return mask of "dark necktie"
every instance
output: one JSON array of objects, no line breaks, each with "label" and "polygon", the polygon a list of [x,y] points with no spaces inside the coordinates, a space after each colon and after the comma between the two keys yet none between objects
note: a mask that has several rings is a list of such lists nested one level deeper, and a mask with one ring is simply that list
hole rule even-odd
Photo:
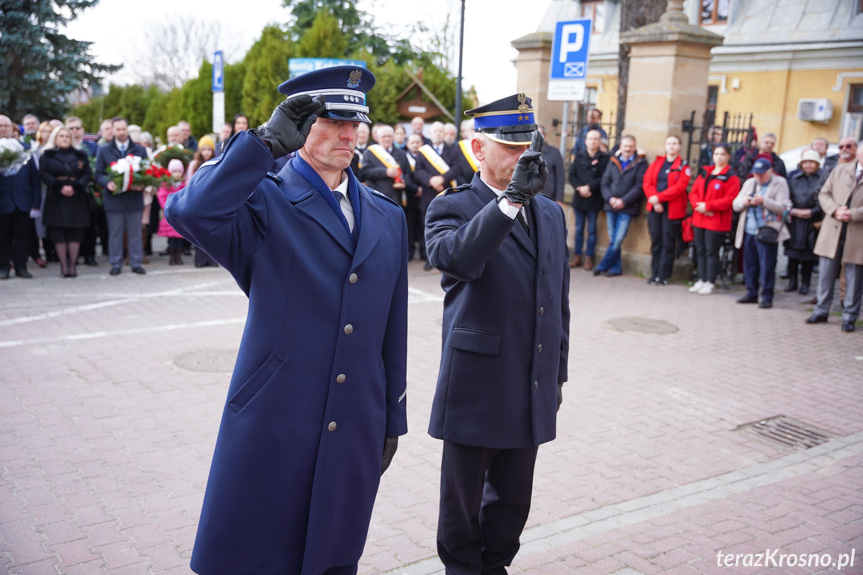
[{"label": "dark necktie", "polygon": [[525,209],[524,207],[517,212],[517,218],[519,222],[523,228],[526,233],[530,236],[530,230],[526,221],[524,213]]}]

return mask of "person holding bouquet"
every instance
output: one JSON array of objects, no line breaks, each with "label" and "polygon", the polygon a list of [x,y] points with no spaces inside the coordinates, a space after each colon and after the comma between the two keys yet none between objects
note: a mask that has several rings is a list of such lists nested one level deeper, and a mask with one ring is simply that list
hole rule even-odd
[{"label": "person holding bouquet", "polygon": [[[168,169],[173,179],[173,183],[167,181],[163,182],[157,194],[159,204],[164,211],[168,196],[176,192],[185,187],[185,182],[184,177],[185,171],[184,166],[181,160],[174,158],[168,164]],[[183,236],[174,229],[167,220],[163,217],[159,223],[158,235],[168,238],[168,246],[170,258],[169,265],[183,265],[182,255],[183,243]]]},{"label": "person holding bouquet", "polygon": [[40,164],[40,176],[47,189],[43,217],[47,236],[54,244],[61,267],[61,278],[77,278],[76,266],[81,242],[90,223],[89,185],[92,177],[88,154],[83,150],[72,147],[72,133],[66,126],[55,128],[46,145]]},{"label": "person holding bouquet", "polygon": [[103,195],[103,204],[108,224],[109,238],[109,261],[111,265],[110,275],[115,276],[121,274],[123,263],[123,243],[124,233],[128,236],[129,263],[133,272],[139,274],[147,273],[142,266],[143,254],[143,246],[141,230],[142,214],[144,206],[142,192],[145,186],[135,183],[133,177],[127,187],[115,183],[110,174],[112,164],[128,156],[147,159],[146,149],[130,140],[128,136],[128,123],[125,118],[117,117],[112,120],[113,138],[101,147],[97,156],[95,171],[95,180],[107,191]]}]

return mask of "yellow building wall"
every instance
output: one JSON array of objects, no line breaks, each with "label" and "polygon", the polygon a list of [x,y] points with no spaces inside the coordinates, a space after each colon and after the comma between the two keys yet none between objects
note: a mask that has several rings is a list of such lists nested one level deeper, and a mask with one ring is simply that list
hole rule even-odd
[{"label": "yellow building wall", "polygon": [[[847,82],[839,93],[832,90],[839,73],[859,71],[863,69],[826,69],[822,70],[789,70],[781,71],[725,73],[727,93],[718,93],[717,106],[717,120],[721,121],[724,112],[754,114],[753,123],[759,135],[769,132],[775,133],[777,137],[777,152],[781,153],[789,149],[810,144],[815,137],[826,137],[832,144],[839,140],[842,113],[847,95]],[[797,119],[798,102],[802,98],[825,98],[831,101],[833,108],[833,116],[829,123],[810,122]],[[739,80],[739,90],[732,89],[735,80]],[[711,79],[710,85],[719,85],[720,81]]]}]

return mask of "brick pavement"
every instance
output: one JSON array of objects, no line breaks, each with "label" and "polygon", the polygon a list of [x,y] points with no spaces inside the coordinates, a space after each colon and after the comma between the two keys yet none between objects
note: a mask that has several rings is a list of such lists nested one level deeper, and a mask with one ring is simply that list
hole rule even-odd
[{"label": "brick pavement", "polygon": [[[576,270],[571,293],[573,311],[570,382],[565,389],[557,440],[540,448],[532,513],[511,573],[833,573],[832,567],[717,567],[717,553],[828,553],[835,558],[856,549],[855,565],[842,573],[863,573],[863,426],[858,401],[863,377],[863,334],[842,334],[837,320],[811,327],[802,322],[812,310],[805,297],[779,293],[772,311],[734,304],[737,293],[721,291],[708,298],[687,293],[681,284],[655,289],[636,277],[604,278]],[[58,279],[56,266],[34,272],[34,281],[11,279],[0,284],[0,570],[16,574],[190,573],[187,567],[218,424],[246,311],[246,300],[224,270],[167,267],[164,257],[148,266],[149,275],[109,277],[104,257],[100,268],[80,268],[78,280]],[[440,444],[425,433],[440,353],[441,293],[436,272],[426,273],[416,261],[410,267],[409,388],[409,434],[402,440],[393,466],[383,479],[360,573],[421,574],[442,572],[435,551]],[[828,431],[833,440],[805,451],[788,451],[734,431],[738,425],[781,414]],[[666,320],[678,330],[664,335],[614,330],[608,320],[627,317]]]}]

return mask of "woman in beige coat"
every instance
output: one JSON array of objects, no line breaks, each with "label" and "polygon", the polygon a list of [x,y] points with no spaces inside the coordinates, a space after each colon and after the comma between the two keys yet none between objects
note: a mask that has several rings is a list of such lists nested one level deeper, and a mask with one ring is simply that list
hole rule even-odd
[{"label": "woman in beige coat", "polygon": [[769,226],[779,231],[779,244],[789,238],[790,234],[784,221],[791,206],[789,191],[785,178],[773,173],[771,164],[765,159],[757,159],[753,165],[752,172],[754,176],[746,181],[732,204],[733,210],[740,213],[734,246],[739,250],[742,246],[744,273],[747,294],[736,301],[740,303],[758,303],[759,285],[761,289],[761,300],[758,307],[765,309],[771,308],[774,291],[778,243],[774,244],[763,243],[757,240],[758,227]]},{"label": "woman in beige coat", "polygon": [[863,147],[858,146],[856,162],[837,165],[819,192],[818,200],[825,215],[814,250],[819,257],[819,277],[816,308],[806,323],[817,323],[826,322],[831,308],[834,282],[839,273],[840,266],[844,265],[846,277],[846,289],[842,319],[842,330],[846,332],[854,331],[855,323],[859,316],[863,291],[863,181],[857,177],[863,166]]}]

